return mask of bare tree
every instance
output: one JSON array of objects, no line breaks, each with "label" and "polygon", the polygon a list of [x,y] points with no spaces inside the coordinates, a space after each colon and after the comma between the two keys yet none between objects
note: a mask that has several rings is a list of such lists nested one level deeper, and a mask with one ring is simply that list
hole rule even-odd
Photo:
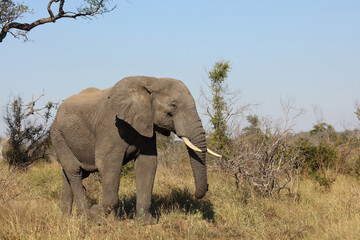
[{"label": "bare tree", "polygon": [[302,109],[293,108],[294,100],[289,98],[285,101],[280,101],[284,112],[284,121],[262,120],[262,130],[255,132],[255,139],[251,139],[251,136],[247,135],[239,136],[236,140],[236,151],[235,155],[229,162],[229,168],[235,179],[236,186],[239,187],[240,182],[244,181],[251,185],[256,192],[263,196],[268,196],[273,197],[279,194],[283,190],[290,192],[295,188],[289,187],[290,183],[295,184],[300,174],[302,164],[299,160],[299,150],[294,141],[293,127],[295,126],[295,120],[303,113]]},{"label": "bare tree", "polygon": [[[113,10],[115,7],[110,8],[106,7],[109,0],[83,0],[83,5],[77,8],[75,12],[69,11],[64,11],[65,0],[50,0],[47,5],[47,11],[49,15],[48,17],[41,18],[31,23],[20,23],[16,21],[22,18],[26,14],[33,13],[33,10],[30,10],[28,6],[22,4],[11,0],[2,0],[0,3],[0,24],[1,28],[0,37],[0,42],[2,42],[9,32],[13,37],[18,38],[22,37],[25,40],[27,40],[27,33],[34,28],[40,25],[48,23],[54,23],[58,20],[64,18],[71,18],[75,19],[79,17],[90,19],[97,15],[103,14]],[[57,5],[57,10],[54,14],[53,9],[53,5]]]}]

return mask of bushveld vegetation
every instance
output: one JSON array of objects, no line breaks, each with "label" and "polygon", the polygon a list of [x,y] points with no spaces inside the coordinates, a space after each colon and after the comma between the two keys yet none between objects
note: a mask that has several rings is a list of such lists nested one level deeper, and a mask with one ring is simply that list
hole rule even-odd
[{"label": "bushveld vegetation", "polygon": [[[134,219],[136,201],[134,172],[125,168],[120,183],[120,206],[118,216],[111,216],[100,222],[87,221],[80,216],[62,216],[58,206],[62,183],[61,176],[61,168],[57,162],[51,163],[39,162],[24,171],[10,169],[3,163],[1,168],[0,193],[0,239],[207,239],[211,238],[222,239],[357,239],[360,233],[360,184],[358,178],[356,160],[353,166],[349,160],[345,171],[337,175],[336,179],[329,187],[310,174],[310,169],[305,170],[297,184],[289,186],[291,192],[283,191],[273,197],[266,197],[245,179],[240,179],[236,185],[234,176],[220,169],[209,160],[209,191],[204,199],[198,201],[194,196],[194,187],[191,169],[183,144],[176,141],[165,149],[159,149],[159,164],[154,189],[152,214],[159,218],[159,224],[151,226],[139,226]],[[101,201],[101,190],[100,177],[93,173],[84,183],[89,201],[93,204]],[[329,177],[336,174],[336,168],[330,167],[325,172]]]},{"label": "bushveld vegetation", "polygon": [[53,110],[57,108],[58,103],[49,102],[43,107],[37,108],[37,103],[44,94],[41,94],[38,98],[34,98],[29,103],[25,104],[20,96],[14,97],[11,103],[6,105],[4,118],[7,130],[8,139],[3,143],[4,149],[1,153],[11,168],[12,166],[21,169],[26,168],[38,159],[48,159],[47,151],[51,146],[49,132],[50,128],[49,123],[51,119]]},{"label": "bushveld vegetation", "polygon": [[[301,109],[296,109],[292,100],[281,101],[285,116],[280,122],[254,115],[246,115],[247,124],[241,128],[233,129],[236,134],[229,134],[227,122],[223,121],[233,109],[231,105],[223,112],[207,108],[207,112],[217,117],[212,121],[214,128],[209,130],[209,144],[226,157],[221,160],[210,156],[207,161],[209,190],[204,199],[199,200],[194,197],[195,186],[186,148],[182,142],[177,141],[173,134],[168,137],[158,136],[158,146],[159,164],[155,181],[151,212],[159,220],[158,224],[150,226],[139,226],[135,220],[136,193],[133,161],[122,169],[119,198],[121,202],[117,213],[99,221],[89,220],[77,215],[63,216],[58,207],[62,184],[61,167],[57,161],[49,163],[40,156],[27,168],[9,167],[9,162],[3,160],[0,164],[0,239],[213,239],[359,239],[360,232],[360,131],[355,129],[338,132],[330,125],[324,122],[317,122],[310,131],[297,133],[293,131],[296,118],[302,113]],[[101,179],[99,174],[93,174],[83,181],[89,202],[95,204],[101,202]],[[217,71],[228,70],[226,61],[216,65],[210,76],[217,80],[226,78],[226,74]],[[239,117],[250,104],[236,110],[233,115]],[[222,145],[215,141],[226,138],[226,144]],[[355,113],[360,118],[360,109],[356,106]],[[218,100],[225,100],[225,96],[220,94]],[[211,85],[219,88],[225,85]],[[224,106],[218,102],[214,106]]]}]

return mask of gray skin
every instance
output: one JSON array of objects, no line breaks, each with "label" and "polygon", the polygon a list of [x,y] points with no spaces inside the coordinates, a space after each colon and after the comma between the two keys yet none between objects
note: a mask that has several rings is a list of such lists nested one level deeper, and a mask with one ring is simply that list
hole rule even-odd
[{"label": "gray skin", "polygon": [[[63,169],[63,186],[60,203],[60,208],[63,213],[71,214],[74,199],[78,209],[83,210],[87,214],[91,212],[104,212],[106,216],[117,207],[119,200],[118,196],[121,167],[131,160],[135,160],[137,208],[137,218],[147,224],[153,224],[154,220],[149,212],[154,181],[157,165],[156,132],[167,135],[174,131],[179,137],[186,137],[203,152],[195,152],[188,147],[188,151],[195,180],[196,190],[195,194],[196,198],[203,198],[208,189],[206,166],[206,153],[205,132],[195,106],[195,101],[187,88],[181,81],[173,79],[136,76],[122,79],[112,87],[104,90],[89,88],[65,100],[59,108],[51,129],[51,137],[52,143]],[[93,205],[90,210],[81,181],[91,173],[98,171],[102,177],[103,197],[103,205]]]}]

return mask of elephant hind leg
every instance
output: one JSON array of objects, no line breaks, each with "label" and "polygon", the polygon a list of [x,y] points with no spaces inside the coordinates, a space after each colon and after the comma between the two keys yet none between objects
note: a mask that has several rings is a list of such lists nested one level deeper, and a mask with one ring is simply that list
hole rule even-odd
[{"label": "elephant hind leg", "polygon": [[71,213],[73,200],[75,201],[77,208],[80,212],[85,211],[85,214],[87,214],[89,207],[86,198],[84,189],[82,183],[82,170],[79,161],[75,156],[65,141],[61,134],[55,134],[55,132],[52,136],[53,145],[63,169],[63,188],[60,203],[60,209],[65,213]]},{"label": "elephant hind leg", "polygon": [[63,169],[62,173],[63,181],[63,186],[61,194],[60,204],[60,209],[64,215],[65,214],[69,215],[72,213],[73,197],[73,193],[71,188],[70,183]]},{"label": "elephant hind leg", "polygon": [[[82,172],[80,168],[77,169],[67,170],[65,168],[64,173],[67,181],[64,180],[63,190],[62,193],[64,193],[61,200],[66,199],[64,202],[68,201],[67,203],[67,207],[71,204],[72,206],[72,199],[70,202],[72,195],[74,199],[76,204],[77,209],[80,213],[84,213],[86,215],[88,214],[89,206],[86,197],[85,193],[85,189],[82,183]],[[70,185],[70,190],[69,188]],[[71,195],[70,193],[71,190]]]},{"label": "elephant hind leg", "polygon": [[[62,172],[63,184],[62,193],[61,191],[60,208],[61,212],[68,215],[71,215],[72,211],[73,201],[74,195],[70,185],[70,182],[64,170]],[[88,177],[90,173],[88,172],[83,172],[82,177],[82,179],[84,179]],[[85,191],[86,191],[85,187],[84,190]]]}]

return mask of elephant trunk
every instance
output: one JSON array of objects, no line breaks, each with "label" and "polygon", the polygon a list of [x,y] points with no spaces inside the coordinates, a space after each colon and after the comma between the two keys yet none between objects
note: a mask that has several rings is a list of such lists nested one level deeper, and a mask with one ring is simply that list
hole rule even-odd
[{"label": "elephant trunk", "polygon": [[174,120],[174,124],[177,135],[184,140],[184,142],[187,146],[187,148],[194,177],[196,189],[195,196],[197,198],[203,198],[208,190],[207,176],[206,159],[206,150],[207,152],[206,142],[205,131],[202,125],[200,117],[199,117],[195,107],[193,105],[186,113],[178,114]]},{"label": "elephant trunk", "polygon": [[189,141],[193,144],[203,152],[195,152],[192,148],[187,147],[189,153],[190,161],[194,176],[196,188],[195,194],[196,198],[200,198],[204,197],[208,189],[207,177],[206,160],[206,147],[205,132],[200,122],[194,125],[194,129],[189,136]]}]

